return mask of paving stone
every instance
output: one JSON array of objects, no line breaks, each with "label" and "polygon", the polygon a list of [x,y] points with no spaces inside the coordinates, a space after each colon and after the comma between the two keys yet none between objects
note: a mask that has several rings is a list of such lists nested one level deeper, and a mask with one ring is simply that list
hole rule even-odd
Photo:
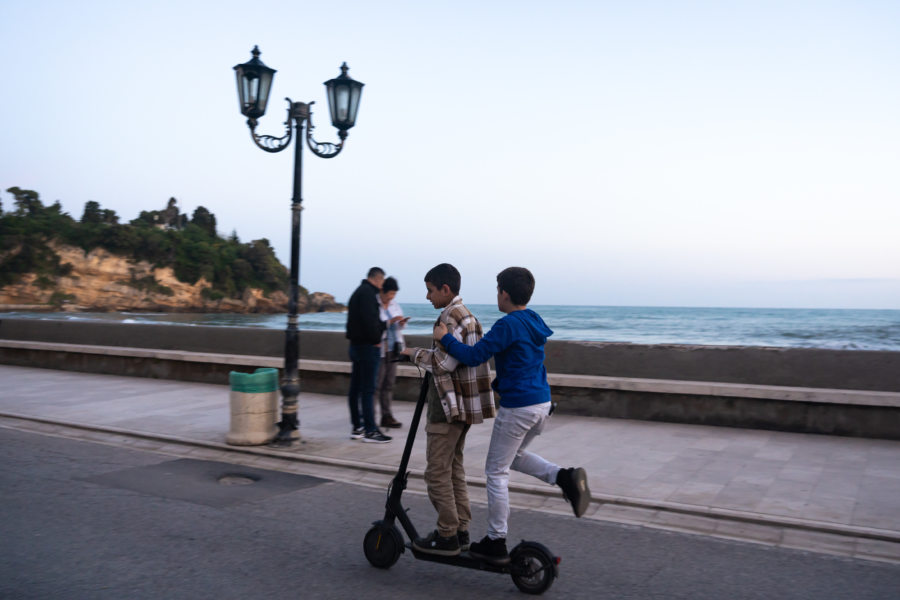
[{"label": "paving stone", "polygon": [[756,511],[762,515],[789,516],[797,516],[806,514],[807,501],[800,499],[791,499],[777,496],[764,498],[756,505]]},{"label": "paving stone", "polygon": [[717,484],[693,481],[688,481],[682,485],[670,495],[665,498],[668,501],[689,504],[697,504],[707,506],[711,504],[724,487],[724,484]]},{"label": "paving stone", "polygon": [[788,481],[802,483],[813,483],[821,477],[823,471],[822,467],[818,467],[804,464],[787,463],[779,472],[777,478],[780,481]]}]

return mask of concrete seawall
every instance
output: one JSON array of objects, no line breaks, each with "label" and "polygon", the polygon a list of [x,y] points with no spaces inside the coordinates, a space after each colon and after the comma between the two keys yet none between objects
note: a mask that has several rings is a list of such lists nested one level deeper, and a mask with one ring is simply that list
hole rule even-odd
[{"label": "concrete seawall", "polygon": [[[546,364],[554,397],[561,412],[584,415],[900,439],[900,352],[748,347],[668,345],[555,341],[548,343]],[[266,366],[282,367],[284,331],[266,329],[14,319],[1,319],[0,324],[0,363],[82,371],[220,383],[227,383],[227,372]],[[304,390],[343,395],[348,387],[347,343],[341,332],[301,332],[301,377]],[[419,383],[417,370],[407,366],[400,369],[396,393],[397,400],[414,400]],[[431,345],[428,336],[408,336],[409,345]]]}]

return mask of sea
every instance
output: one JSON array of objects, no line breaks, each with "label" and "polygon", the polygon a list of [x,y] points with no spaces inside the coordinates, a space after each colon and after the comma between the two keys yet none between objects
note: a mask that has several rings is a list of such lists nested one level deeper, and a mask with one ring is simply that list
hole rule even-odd
[{"label": "sea", "polygon": [[[551,339],[646,344],[681,344],[821,348],[831,349],[900,351],[900,310],[721,308],[535,305],[531,308],[539,313],[554,332]],[[286,315],[158,313],[134,313],[126,312],[88,313],[7,312],[0,314],[0,318],[39,319],[170,324],[188,326],[252,327],[282,329],[286,327]],[[429,304],[402,303],[406,315],[411,317],[406,329],[410,334],[429,334],[438,312]],[[311,313],[299,315],[300,330],[343,331],[347,313]],[[502,315],[493,304],[467,304],[487,331]]]}]

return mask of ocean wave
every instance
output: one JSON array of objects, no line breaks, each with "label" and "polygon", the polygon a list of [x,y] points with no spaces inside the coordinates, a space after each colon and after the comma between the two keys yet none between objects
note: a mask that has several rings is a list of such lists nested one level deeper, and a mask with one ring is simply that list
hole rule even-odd
[{"label": "ocean wave", "polygon": [[[900,310],[751,309],[534,306],[554,332],[553,340],[650,344],[672,344],[822,348],[848,350],[879,350],[900,351]],[[285,329],[286,315],[166,313],[40,313],[12,312],[0,314],[0,318],[116,322],[127,324],[150,323],[185,326],[213,326]],[[404,313],[411,318],[404,333],[429,335],[438,313],[430,304],[403,304]],[[347,313],[306,313],[299,316],[299,329],[317,331],[344,331]],[[494,305],[468,305],[487,331],[502,315]]]}]

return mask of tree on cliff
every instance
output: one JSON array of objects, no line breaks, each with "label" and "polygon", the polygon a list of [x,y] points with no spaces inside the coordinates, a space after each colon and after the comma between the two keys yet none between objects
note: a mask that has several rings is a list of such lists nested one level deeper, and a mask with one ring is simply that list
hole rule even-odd
[{"label": "tree on cliff", "polygon": [[80,222],[83,224],[98,224],[102,222],[100,205],[95,201],[88,201],[85,205],[83,213]]},{"label": "tree on cliff", "polygon": [[191,223],[205,230],[209,236],[214,237],[217,235],[216,228],[216,217],[203,206],[198,206],[195,210],[192,216]]},{"label": "tree on cliff", "polygon": [[243,257],[250,265],[262,285],[263,289],[271,290],[278,289],[283,289],[288,285],[289,274],[283,265],[276,260],[274,252],[266,238],[254,241],[247,245],[247,250]]},{"label": "tree on cliff", "polygon": [[99,204],[95,200],[86,202],[82,217],[80,222],[83,224],[104,224],[113,225],[118,224],[118,217],[114,211],[109,209],[101,209]]},{"label": "tree on cliff", "polygon": [[46,208],[35,191],[13,187],[6,190],[14,197],[15,212],[0,213],[0,287],[16,282],[24,273],[33,272],[45,277],[41,282],[49,281],[48,277],[56,277],[68,274],[70,267],[60,263],[59,256],[46,244],[58,235],[66,235],[70,233],[74,222],[69,215],[63,212],[61,205],[58,201]]},{"label": "tree on cliff", "polygon": [[49,245],[52,241],[79,247],[86,252],[99,247],[135,260],[145,260],[157,267],[172,267],[178,280],[193,284],[202,277],[212,284],[212,290],[206,295],[212,299],[226,297],[240,298],[246,288],[259,288],[268,293],[278,290],[288,291],[289,272],[277,259],[268,241],[263,239],[241,244],[235,232],[226,239],[216,235],[216,217],[204,207],[198,207],[190,220],[178,210],[175,198],[170,198],[164,211],[144,211],[128,224],[119,224],[116,212],[103,208],[95,201],[86,202],[80,223],[62,211],[59,201],[47,208],[43,205],[37,192],[13,187],[7,190],[14,198],[15,212],[0,212],[0,287],[17,282],[24,273],[36,273],[44,283],[69,273],[70,267],[61,264],[58,256]]},{"label": "tree on cliff", "polygon": [[24,190],[17,187],[13,187],[6,190],[13,195],[16,208],[16,214],[19,216],[32,216],[41,214],[44,208],[39,198],[39,194],[32,190]]}]

